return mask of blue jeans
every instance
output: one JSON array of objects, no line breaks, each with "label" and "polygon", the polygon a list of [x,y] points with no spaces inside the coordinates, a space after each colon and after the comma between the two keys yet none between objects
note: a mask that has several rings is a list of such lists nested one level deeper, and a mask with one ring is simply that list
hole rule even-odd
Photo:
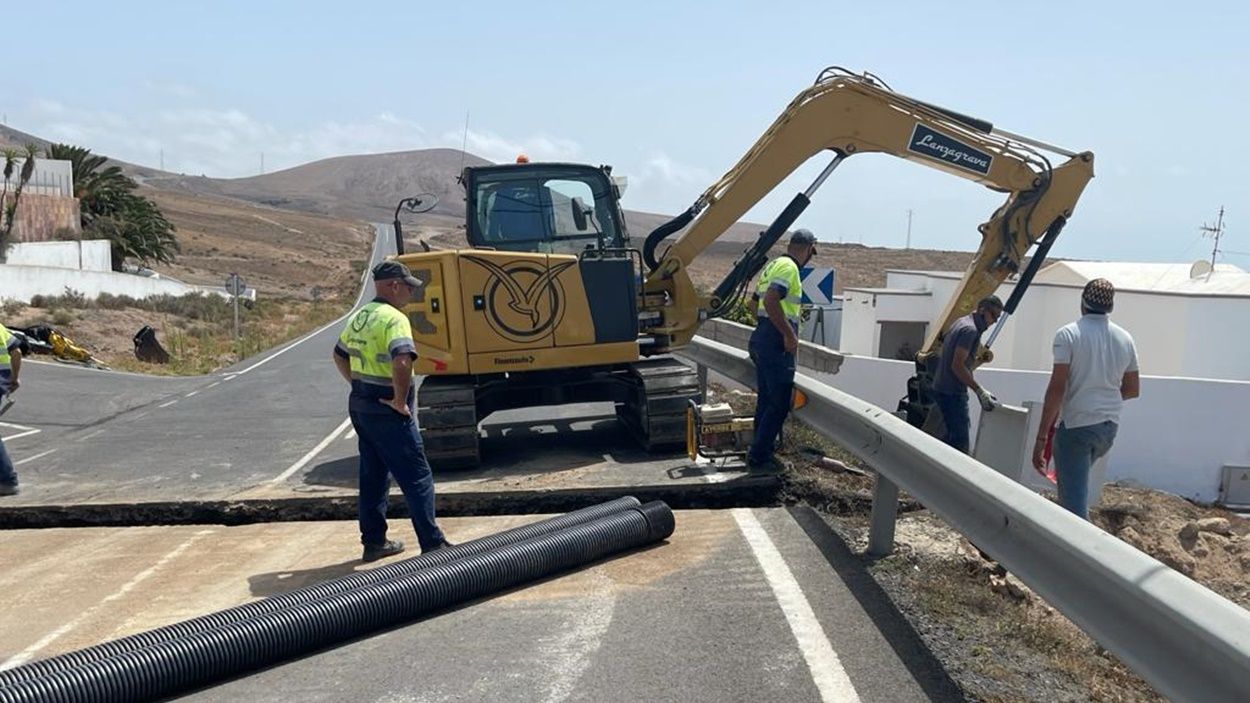
[{"label": "blue jeans", "polygon": [[[0,439],[0,484],[4,484],[14,486],[18,484],[18,480],[14,466],[8,454],[2,439]],[[0,391],[0,403],[2,403],[5,393]]]},{"label": "blue jeans", "polygon": [[1089,475],[1092,465],[1109,451],[1114,441],[1118,428],[1116,422],[1106,421],[1093,425],[1069,428],[1061,423],[1056,430],[1053,442],[1053,458],[1056,470],[1057,489],[1060,505],[1083,519],[1088,519],[1088,495]]},{"label": "blue jeans", "polygon": [[2,439],[0,441],[0,484],[14,486],[18,484],[18,481],[14,466],[9,456]]},{"label": "blue jeans", "polygon": [[362,544],[379,545],[386,541],[387,526],[386,517],[390,480],[390,475],[394,477],[406,500],[419,544],[423,550],[438,546],[445,539],[435,520],[434,487],[431,470],[424,453],[422,442],[414,419],[389,411],[385,413],[348,413],[358,436],[359,460],[359,520]]},{"label": "blue jeans", "polygon": [[941,413],[946,428],[943,441],[952,447],[966,454],[970,451],[970,420],[968,395],[966,390],[961,390],[956,393],[944,393],[933,391],[932,396]]},{"label": "blue jeans", "polygon": [[754,438],[748,454],[748,462],[753,463],[765,463],[771,460],[785,420],[791,410],[795,369],[795,355],[785,352],[782,335],[766,320],[761,320],[752,335],[749,344],[750,356],[756,367],[757,385],[757,401],[754,422]]}]

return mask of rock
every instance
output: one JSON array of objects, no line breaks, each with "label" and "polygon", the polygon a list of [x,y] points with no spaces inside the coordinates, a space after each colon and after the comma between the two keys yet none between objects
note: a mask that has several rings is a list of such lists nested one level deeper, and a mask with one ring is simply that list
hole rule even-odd
[{"label": "rock", "polygon": [[1125,527],[1118,532],[1116,536],[1129,545],[1140,548],[1142,541],[1141,535],[1132,527]]},{"label": "rock", "polygon": [[1185,524],[1178,533],[1178,537],[1183,541],[1190,541],[1196,539],[1200,531],[1200,529],[1197,523],[1191,521]]},{"label": "rock", "polygon": [[1229,535],[1232,533],[1230,521],[1228,519],[1219,517],[1212,517],[1198,520],[1196,524],[1198,530],[1223,535]]},{"label": "rock", "polygon": [[1250,554],[1242,554],[1239,559],[1240,565],[1243,571],[1250,572]]},{"label": "rock", "polygon": [[1014,576],[1010,574],[998,575],[990,575],[990,586],[992,591],[1009,597],[1018,601],[1022,601],[1028,599],[1029,593],[1026,586]]}]

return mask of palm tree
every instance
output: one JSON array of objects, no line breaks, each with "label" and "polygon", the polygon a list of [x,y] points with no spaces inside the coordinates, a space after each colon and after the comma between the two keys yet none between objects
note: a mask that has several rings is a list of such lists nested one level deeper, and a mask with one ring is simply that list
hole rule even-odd
[{"label": "palm tree", "polygon": [[[15,220],[16,212],[24,187],[33,175],[36,159],[39,153],[38,145],[31,143],[27,143],[24,148],[25,152],[24,161],[21,168],[12,203],[5,203],[4,207],[6,219],[4,230],[0,235],[0,262],[6,261],[8,249],[11,245],[11,236]],[[7,199],[8,183],[12,173],[13,161],[6,150],[5,178],[5,195]]]},{"label": "palm tree", "polygon": [[107,157],[92,154],[85,148],[63,144],[52,144],[47,151],[50,158],[70,161],[73,168],[74,196],[79,199],[81,222],[84,231],[111,242],[113,270],[120,270],[126,257],[133,257],[146,264],[150,262],[169,263],[181,249],[174,235],[175,229],[151,200],[134,193],[139,184],[123,174],[118,166],[107,166]]}]

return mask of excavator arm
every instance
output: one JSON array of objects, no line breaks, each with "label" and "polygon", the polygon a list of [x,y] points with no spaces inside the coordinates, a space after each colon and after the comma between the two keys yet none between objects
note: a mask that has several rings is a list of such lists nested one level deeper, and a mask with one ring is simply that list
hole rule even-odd
[{"label": "excavator arm", "polygon": [[[1006,194],[1006,200],[979,229],[983,241],[941,317],[931,327],[920,357],[927,357],[937,348],[941,332],[1019,269],[1031,246],[1040,245],[1007,306],[1012,311],[1093,174],[1093,153],[1072,152],[995,129],[991,124],[899,94],[870,74],[859,76],[834,67],[823,72],[814,85],[800,93],[730,171],[705,191],[686,212],[652,232],[643,247],[643,257],[650,270],[644,285],[642,310],[652,321],[648,332],[655,340],[655,352],[686,346],[703,320],[724,313],[744,295],[747,285],[764,264],[769,250],[795,220],[830,173],[846,158],[860,153],[885,153],[971,180]],[[833,159],[807,191],[798,194],[710,296],[699,296],[690,279],[687,266],[708,246],[793,171],[821,151],[832,151]],[[658,260],[655,254],[661,239],[689,225]],[[1042,150],[1068,158],[1054,168]]]}]

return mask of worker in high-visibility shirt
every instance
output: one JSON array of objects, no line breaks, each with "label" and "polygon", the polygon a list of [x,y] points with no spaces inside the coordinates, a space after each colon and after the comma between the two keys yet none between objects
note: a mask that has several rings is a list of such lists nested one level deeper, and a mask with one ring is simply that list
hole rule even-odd
[{"label": "worker in high-visibility shirt", "polygon": [[[12,394],[19,386],[18,378],[21,367],[22,354],[19,350],[19,339],[8,330],[4,325],[0,324],[0,403],[6,394]],[[1,438],[0,440],[0,496],[16,495],[19,491],[17,474]]]},{"label": "worker in high-visibility shirt", "polygon": [[808,263],[816,253],[816,238],[809,229],[797,229],[791,236],[786,253],[769,262],[761,272],[755,295],[758,299],[756,327],[749,340],[749,354],[756,367],[757,383],[757,401],[754,422],[754,438],[747,457],[748,468],[753,471],[779,470],[781,466],[773,456],[777,439],[792,405],[792,399],[802,295],[799,269]]},{"label": "worker in high-visibility shirt", "polygon": [[402,264],[391,260],[376,265],[372,271],[377,296],[351,317],[334,349],[333,360],[340,374],[350,383],[349,416],[358,438],[359,458],[359,520],[364,561],[372,561],[403,552],[404,546],[399,540],[388,540],[386,516],[390,476],[394,477],[406,500],[422,552],[450,546],[436,522],[433,479],[413,413],[415,395],[412,380],[412,365],[417,355],[408,318],[400,309],[411,300],[414,290],[423,284]]}]

